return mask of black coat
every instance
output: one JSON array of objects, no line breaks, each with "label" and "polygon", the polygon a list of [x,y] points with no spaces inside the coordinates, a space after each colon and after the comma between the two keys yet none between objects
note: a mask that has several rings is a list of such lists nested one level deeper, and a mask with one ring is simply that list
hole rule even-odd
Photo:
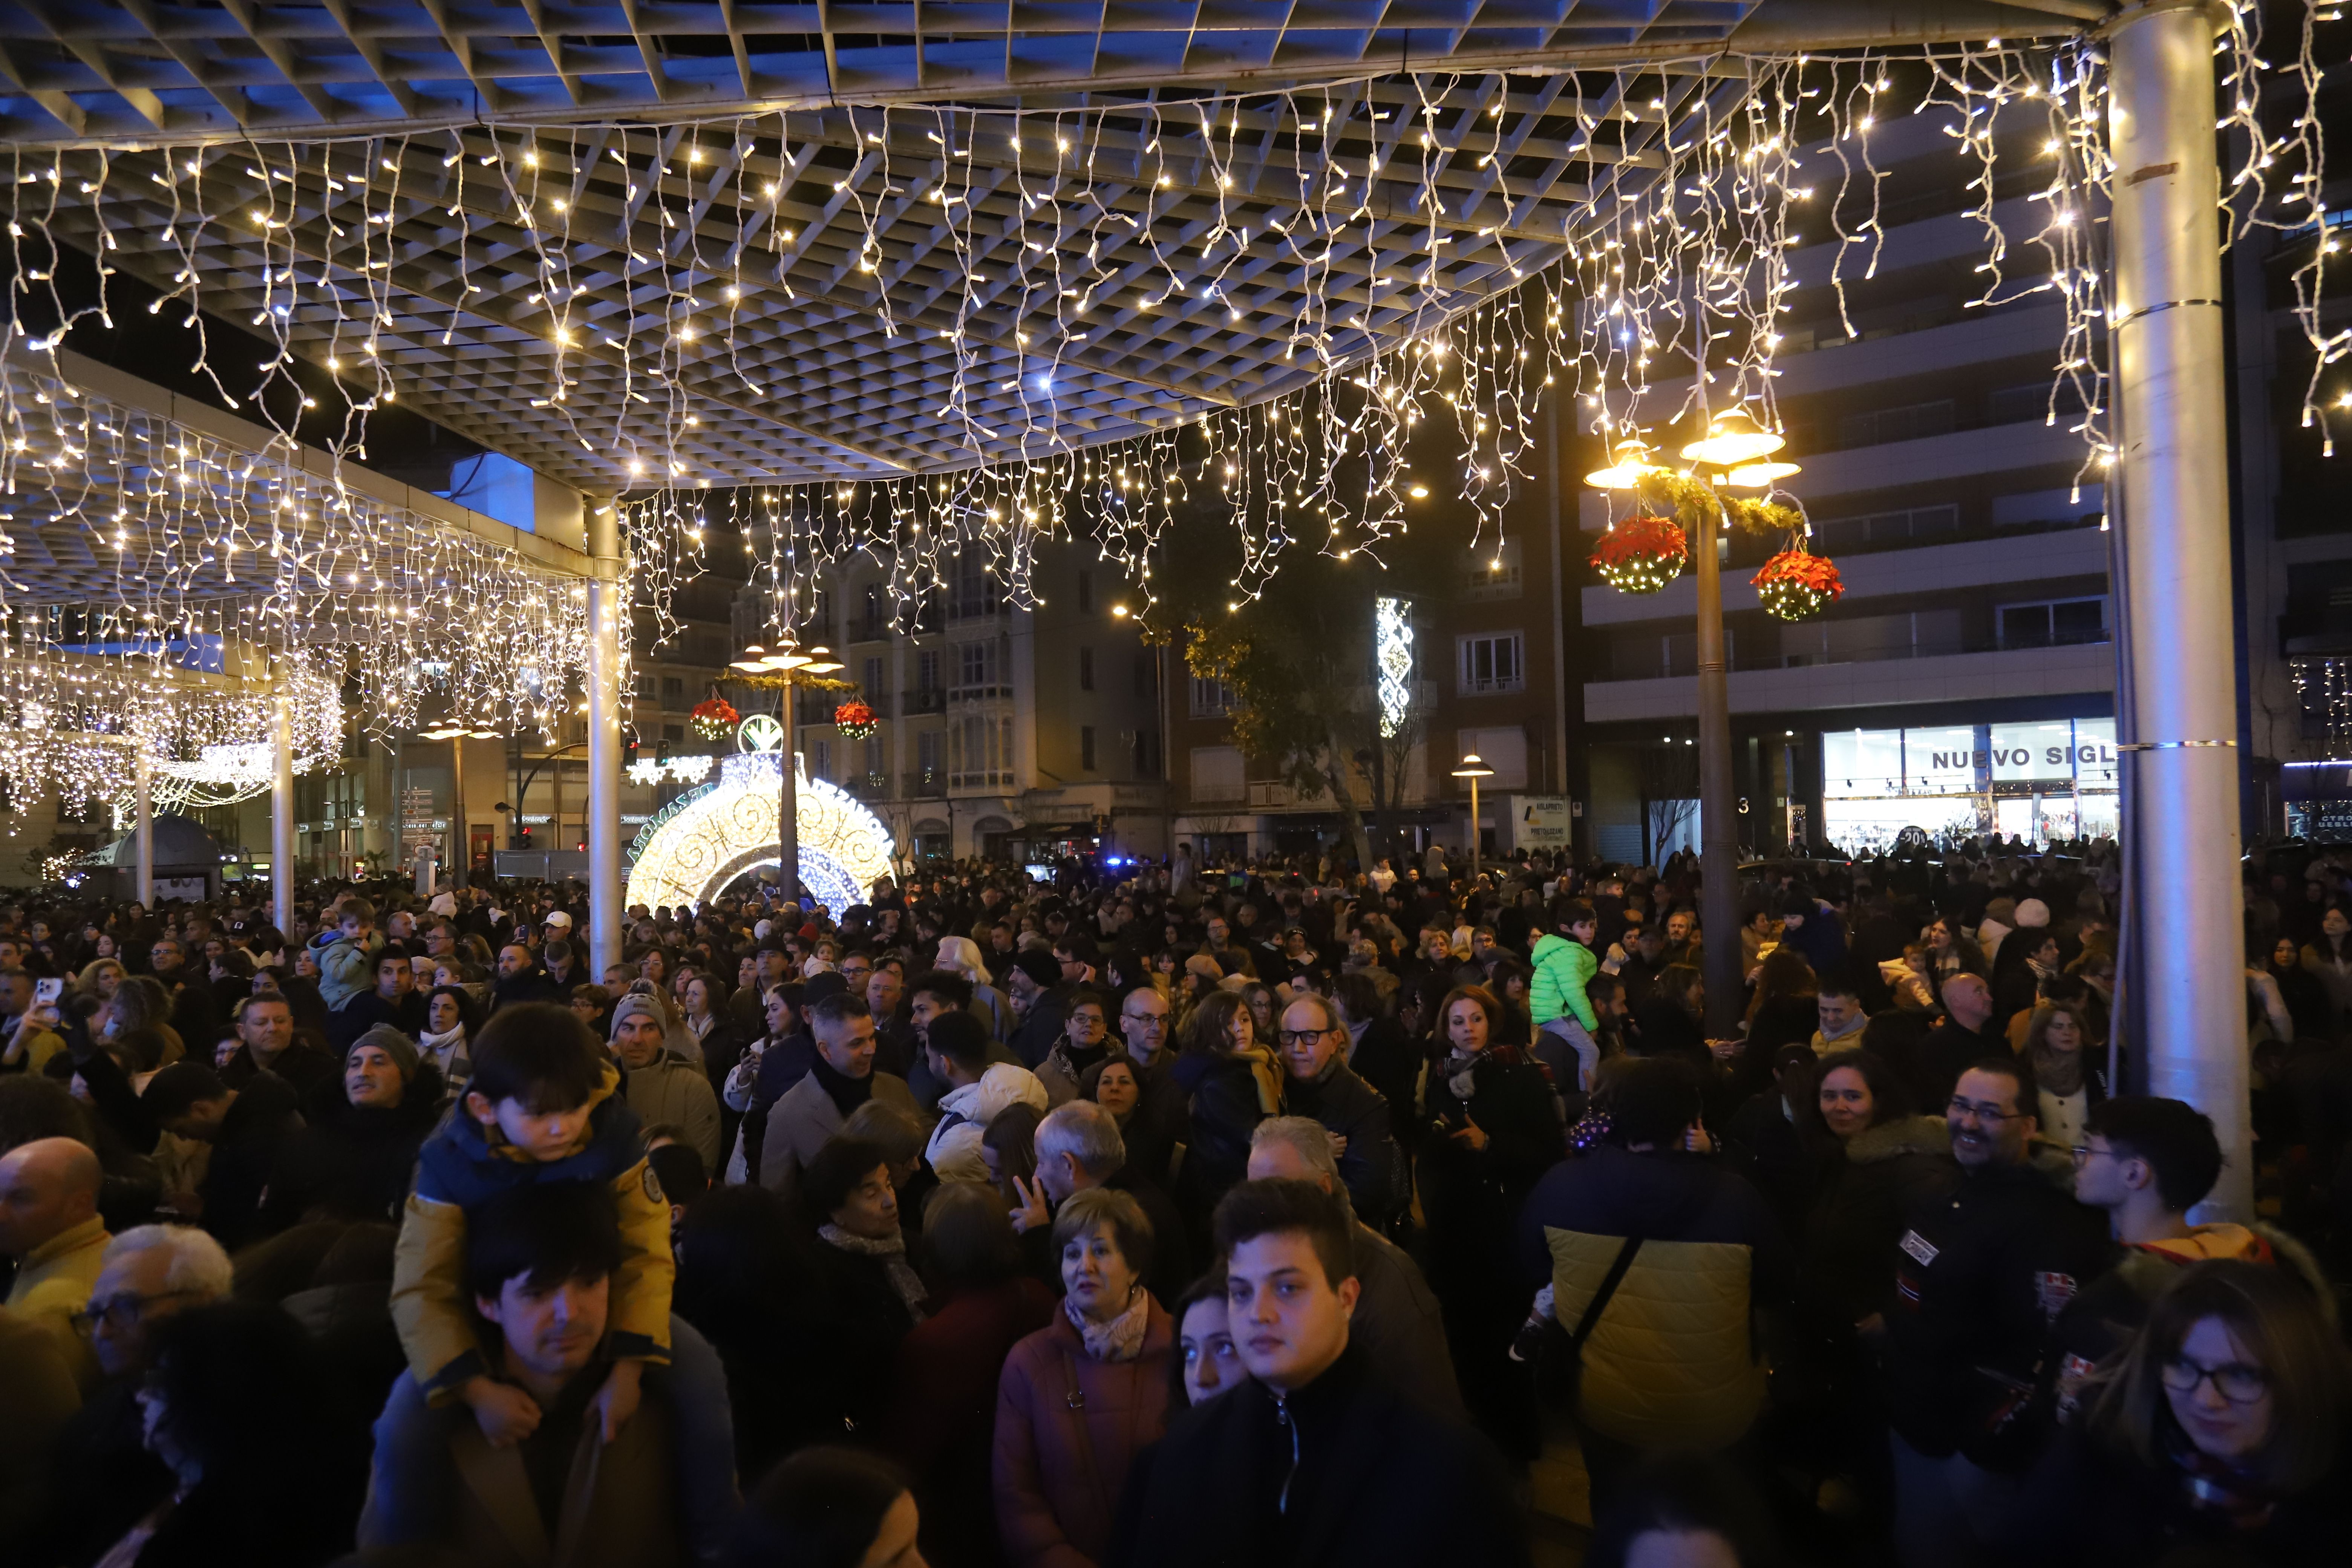
[{"label": "black coat", "polygon": [[2072,1427],[2046,1449],[1997,1539],[2002,1561],[2024,1568],[2137,1568],[2165,1561],[2227,1563],[2238,1568],[2327,1568],[2344,1563],[2352,1526],[2352,1431],[2339,1436],[2335,1473],[2299,1494],[2279,1500],[2259,1529],[2238,1530],[2213,1510],[2197,1507],[2181,1470],[2168,1464],[2154,1469]]},{"label": "black coat", "polygon": [[1826,1156],[1813,1200],[1803,1218],[1801,1231],[1803,1299],[1809,1310],[1833,1325],[1852,1326],[1871,1313],[1888,1310],[1897,1253],[1895,1248],[1914,1210],[1950,1192],[1959,1182],[1959,1170],[1949,1154],[1949,1133],[1943,1120],[1921,1116],[1870,1127]]},{"label": "black coat", "polygon": [[1895,1281],[1883,1353],[1888,1405],[1895,1429],[1912,1447],[1932,1458],[1960,1452],[1983,1468],[2014,1469],[2028,1432],[2011,1416],[2028,1415],[2036,1366],[2053,1321],[2079,1288],[2102,1269],[2107,1252],[2107,1227],[2104,1214],[2076,1203],[2058,1173],[2020,1163],[1967,1170],[1948,1194],[1931,1194],[1911,1209],[1897,1244]]},{"label": "black coat", "polygon": [[1349,1048],[1348,1062],[1351,1071],[1381,1094],[1391,1109],[1391,1130],[1400,1145],[1409,1150],[1417,1145],[1418,1126],[1412,1112],[1417,1101],[1422,1053],[1396,1018],[1383,1015],[1370,1021],[1361,1038]]},{"label": "black coat", "polygon": [[1748,1180],[1765,1198],[1788,1235],[1798,1235],[1814,1192],[1822,1158],[1789,1118],[1780,1089],[1770,1086],[1749,1099],[1730,1119],[1722,1143],[1727,1164]]},{"label": "black coat", "polygon": [[201,1192],[203,1226],[231,1253],[263,1234],[259,1205],[285,1144],[302,1127],[297,1091],[282,1079],[259,1071],[237,1091],[214,1140]]},{"label": "black coat", "polygon": [[834,1381],[841,1430],[850,1434],[867,1433],[888,1409],[893,1392],[890,1379],[900,1342],[914,1326],[913,1315],[891,1283],[885,1258],[845,1250],[820,1240],[814,1249],[818,1271],[825,1284],[830,1321],[815,1342],[824,1344],[828,1358],[838,1357],[844,1372]]},{"label": "black coat", "polygon": [[437,1068],[425,1062],[408,1085],[400,1106],[388,1110],[353,1106],[341,1093],[313,1093],[304,1101],[305,1125],[287,1139],[271,1178],[263,1208],[263,1229],[274,1231],[315,1216],[397,1224],[413,1181],[418,1149],[438,1121],[443,1083]]},{"label": "black coat", "polygon": [[1377,1228],[1402,1205],[1405,1174],[1403,1158],[1391,1133],[1391,1107],[1376,1089],[1336,1058],[1324,1076],[1313,1080],[1288,1079],[1285,1089],[1288,1114],[1314,1119],[1328,1131],[1347,1138],[1347,1148],[1339,1160],[1339,1173],[1359,1215]]},{"label": "black coat", "polygon": [[[1473,1094],[1466,1103],[1454,1094],[1441,1059],[1431,1064],[1424,1091],[1426,1132],[1420,1160],[1420,1193],[1435,1251],[1450,1251],[1449,1238],[1484,1255],[1488,1247],[1473,1237],[1507,1238],[1520,1205],[1538,1181],[1563,1154],[1562,1131],[1544,1073],[1531,1062],[1503,1062],[1489,1052],[1473,1068]],[[1457,1127],[1474,1121],[1489,1140],[1483,1151],[1472,1152],[1465,1143],[1434,1131],[1438,1121]]]},{"label": "black coat", "polygon": [[1524,1518],[1491,1448],[1475,1434],[1416,1406],[1371,1373],[1360,1348],[1351,1346],[1329,1370],[1280,1405],[1270,1390],[1254,1381],[1177,1415],[1162,1440],[1139,1458],[1122,1498],[1106,1568],[1510,1568],[1529,1562]]},{"label": "black coat", "polygon": [[1209,1215],[1223,1194],[1244,1178],[1252,1132],[1265,1117],[1255,1072],[1249,1061],[1224,1056],[1192,1056],[1172,1064],[1177,1083],[1192,1082],[1189,1143],[1179,1181],[1186,1215],[1199,1233],[1204,1234]]}]

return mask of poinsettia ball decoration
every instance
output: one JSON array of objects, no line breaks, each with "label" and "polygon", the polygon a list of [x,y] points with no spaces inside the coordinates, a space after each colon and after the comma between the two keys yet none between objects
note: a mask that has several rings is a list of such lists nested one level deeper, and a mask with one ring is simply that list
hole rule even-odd
[{"label": "poinsettia ball decoration", "polygon": [[835,708],[833,721],[838,733],[847,739],[861,740],[871,736],[877,728],[876,716],[872,709],[861,700],[854,699]]},{"label": "poinsettia ball decoration", "polygon": [[1771,556],[1751,581],[1767,613],[1788,621],[1809,619],[1843,594],[1842,579],[1831,559],[1801,550],[1790,550]]},{"label": "poinsettia ball decoration", "polygon": [[1680,525],[1667,518],[1644,514],[1624,520],[1604,533],[1589,562],[1604,580],[1619,591],[1633,594],[1653,594],[1662,591],[1681,574],[1688,553],[1686,536]]},{"label": "poinsettia ball decoration", "polygon": [[732,732],[740,720],[740,715],[731,704],[720,698],[711,698],[698,704],[691,710],[690,720],[697,735],[707,740],[719,740]]}]

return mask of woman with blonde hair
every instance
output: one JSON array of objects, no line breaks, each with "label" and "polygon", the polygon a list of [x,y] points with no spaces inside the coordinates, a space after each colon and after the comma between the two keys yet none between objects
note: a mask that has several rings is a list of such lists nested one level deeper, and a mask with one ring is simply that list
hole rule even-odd
[{"label": "woman with blonde hair", "polygon": [[934,966],[958,974],[971,983],[973,994],[971,1009],[990,1030],[992,1038],[1000,1044],[1008,1038],[1014,1021],[1011,1000],[996,986],[975,942],[969,937],[950,935],[940,938]]}]

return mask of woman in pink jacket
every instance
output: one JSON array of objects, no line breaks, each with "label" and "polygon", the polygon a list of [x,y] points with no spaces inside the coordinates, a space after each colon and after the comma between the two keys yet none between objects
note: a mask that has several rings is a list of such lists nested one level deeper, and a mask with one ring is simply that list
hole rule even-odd
[{"label": "woman in pink jacket", "polygon": [[1055,1321],[1014,1346],[1000,1380],[992,1469],[996,1513],[1009,1560],[1019,1568],[1095,1568],[1108,1545],[1119,1500],[1136,1453],[1162,1436],[1167,1419],[1175,1332],[1173,1320],[1142,1286],[1153,1253],[1150,1226],[1138,1203],[1124,1192],[1099,1188],[1074,1194],[1062,1206],[1052,1231],[1066,1293]]}]

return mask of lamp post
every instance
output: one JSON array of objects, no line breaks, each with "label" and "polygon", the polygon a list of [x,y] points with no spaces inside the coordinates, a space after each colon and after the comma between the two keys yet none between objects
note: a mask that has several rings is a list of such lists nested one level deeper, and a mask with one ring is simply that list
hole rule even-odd
[{"label": "lamp post", "polygon": [[498,731],[474,729],[451,720],[419,732],[420,738],[430,741],[446,741],[452,745],[453,798],[451,817],[457,844],[450,861],[453,888],[462,889],[467,886],[471,868],[470,837],[466,801],[463,744],[468,739],[498,739]]},{"label": "lamp post", "polygon": [[1467,780],[1470,793],[1469,844],[1470,851],[1470,879],[1474,891],[1480,871],[1481,834],[1478,790],[1478,781],[1494,775],[1495,770],[1484,763],[1478,754],[1473,752],[1465,755],[1455,769],[1452,770],[1452,776]]},{"label": "lamp post", "polygon": [[779,894],[798,902],[797,784],[799,775],[794,689],[803,684],[814,685],[845,668],[824,646],[803,649],[790,643],[772,652],[758,645],[748,645],[742,657],[728,665],[742,683],[778,688],[783,740],[780,754],[779,847]]},{"label": "lamp post", "polygon": [[[1759,428],[1743,411],[1735,409],[1709,419],[1705,436],[1679,449],[1693,476],[1704,478],[1713,494],[1712,515],[1683,520],[1696,524],[1689,540],[1696,594],[1696,632],[1704,974],[1709,1034],[1720,1039],[1736,1034],[1744,984],[1738,942],[1738,841],[1720,572],[1721,537],[1728,520],[1719,496],[1724,489],[1763,489],[1799,471],[1798,464],[1771,460],[1784,444],[1782,437]],[[1644,480],[1668,471],[1650,462],[1648,447],[1636,435],[1613,445],[1611,466],[1586,476],[1587,485],[1604,489],[1638,489]]]}]

